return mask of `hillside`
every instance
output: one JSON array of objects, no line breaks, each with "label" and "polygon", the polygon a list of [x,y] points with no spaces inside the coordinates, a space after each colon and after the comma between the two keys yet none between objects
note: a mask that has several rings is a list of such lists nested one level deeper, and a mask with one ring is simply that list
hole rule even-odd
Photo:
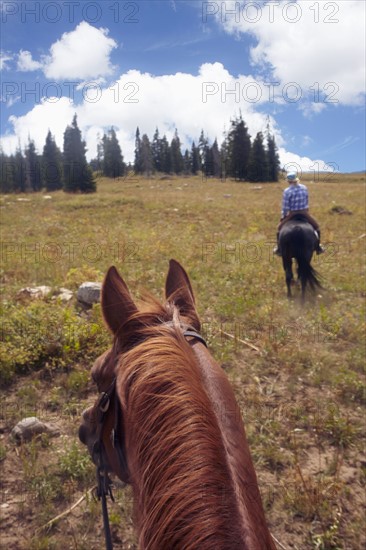
[{"label": "hillside", "polygon": [[[347,175],[303,176],[309,190],[312,213],[319,222],[327,252],[312,261],[324,279],[324,290],[301,307],[298,295],[288,303],[281,260],[272,255],[284,183],[254,184],[195,178],[173,178],[98,180],[98,193],[91,195],[71,195],[58,191],[51,194],[7,195],[1,196],[3,326],[1,344],[2,405],[0,423],[0,455],[2,470],[2,544],[12,549],[77,548],[91,550],[103,547],[101,509],[89,491],[94,485],[94,469],[77,435],[82,410],[96,399],[96,389],[89,376],[93,360],[109,346],[110,338],[102,322],[99,304],[86,314],[74,302],[62,303],[56,296],[60,286],[75,291],[83,281],[101,281],[109,265],[116,265],[137,298],[144,288],[161,298],[169,258],[175,258],[185,267],[191,278],[205,335],[213,355],[225,370],[234,387],[244,420],[271,531],[285,549],[359,549],[366,544],[363,508],[365,504],[365,320],[365,199],[364,174]],[[110,508],[115,548],[136,548],[131,519],[131,492],[117,486],[115,503]],[[18,447],[10,437],[11,428],[24,416],[36,416],[59,427],[59,437],[41,437]],[[17,296],[21,287],[47,284],[53,288],[50,297],[33,301]],[[50,527],[41,528],[66,509],[68,513]]]}]

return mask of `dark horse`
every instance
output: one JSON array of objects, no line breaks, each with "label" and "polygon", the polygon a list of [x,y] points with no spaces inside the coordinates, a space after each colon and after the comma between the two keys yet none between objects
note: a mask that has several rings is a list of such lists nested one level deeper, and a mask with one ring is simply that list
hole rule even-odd
[{"label": "dark horse", "polygon": [[84,412],[78,436],[88,447],[94,462],[132,485],[134,497],[134,514],[140,550],[276,550],[266,523],[261,498],[240,412],[231,386],[224,372],[211,356],[199,331],[200,324],[188,275],[178,262],[171,260],[166,282],[166,302],[164,306],[152,297],[137,308],[125,283],[113,266],[109,270],[102,286],[102,309],[105,321],[114,335],[113,347],[98,358],[92,369],[92,378],[97,384],[100,395],[95,405]]},{"label": "dark horse", "polygon": [[291,298],[291,285],[294,278],[292,268],[292,259],[296,259],[298,270],[298,278],[301,283],[302,302],[305,298],[305,293],[307,286],[314,292],[317,287],[321,288],[320,279],[319,275],[311,265],[313,253],[318,243],[318,239],[311,224],[303,216],[299,215],[292,218],[284,224],[280,231],[279,238],[279,245],[282,256],[283,266],[286,275],[287,297]]}]

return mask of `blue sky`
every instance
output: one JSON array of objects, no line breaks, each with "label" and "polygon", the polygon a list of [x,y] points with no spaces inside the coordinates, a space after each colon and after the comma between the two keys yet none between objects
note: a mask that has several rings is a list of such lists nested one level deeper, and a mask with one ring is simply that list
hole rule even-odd
[{"label": "blue sky", "polygon": [[6,153],[13,152],[19,142],[24,146],[30,135],[41,152],[48,129],[54,134],[58,145],[62,147],[63,132],[75,112],[88,147],[88,158],[95,156],[98,137],[111,126],[115,127],[126,161],[132,161],[136,126],[151,138],[156,126],[171,139],[176,126],[182,142],[189,147],[192,140],[197,140],[202,127],[212,142],[216,138],[221,142],[232,118],[241,112],[252,136],[265,129],[268,120],[277,140],[282,167],[307,171],[329,170],[356,171],[365,169],[365,29],[365,3],[359,0],[310,2],[306,0],[248,1],[121,1],[117,0],[64,2],[45,1],[2,1],[1,6],[2,25],[1,142]]}]

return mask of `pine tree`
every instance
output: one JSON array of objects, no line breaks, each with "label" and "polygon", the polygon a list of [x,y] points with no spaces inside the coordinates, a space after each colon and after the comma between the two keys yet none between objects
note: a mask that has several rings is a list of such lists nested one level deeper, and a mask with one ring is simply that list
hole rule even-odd
[{"label": "pine tree", "polygon": [[205,137],[203,129],[202,128],[198,143],[198,147],[200,162],[200,167],[203,173],[204,171],[205,173],[205,162],[207,143],[208,143],[206,138]]},{"label": "pine tree", "polygon": [[268,181],[268,173],[267,154],[264,145],[264,140],[262,132],[258,132],[256,136],[252,145],[250,156],[248,164],[247,179],[253,182],[263,182]]},{"label": "pine tree", "polygon": [[181,150],[181,145],[177,129],[175,129],[174,137],[172,138],[170,148],[171,154],[172,168],[172,172],[178,174],[182,173],[184,166],[183,158]]},{"label": "pine tree", "polygon": [[268,175],[268,180],[273,182],[277,182],[278,180],[280,168],[280,162],[276,144],[274,136],[268,133],[267,136],[267,153]]},{"label": "pine tree", "polygon": [[194,141],[192,142],[191,153],[191,170],[193,175],[197,175],[197,174],[201,167],[200,160],[199,148],[197,147],[196,146]]},{"label": "pine tree", "polygon": [[204,175],[207,177],[212,177],[213,175],[213,156],[212,147],[207,147],[206,152],[205,150],[204,170]]},{"label": "pine tree", "polygon": [[62,173],[62,157],[61,152],[57,146],[50,131],[48,132],[43,150],[42,161],[42,179],[47,191],[54,191],[63,188]]},{"label": "pine tree", "polygon": [[227,166],[229,175],[241,181],[247,179],[247,171],[251,147],[250,136],[241,115],[231,122],[231,128],[228,135],[228,166]]},{"label": "pine tree", "polygon": [[13,155],[9,156],[5,154],[3,150],[0,145],[0,193],[8,193],[15,192],[15,160]]},{"label": "pine tree", "polygon": [[184,175],[187,176],[192,173],[191,161],[191,157],[189,152],[188,149],[186,149],[183,158],[184,167],[183,169]]},{"label": "pine tree", "polygon": [[159,131],[157,127],[156,129],[153,138],[151,146],[152,157],[153,161],[153,167],[154,171],[161,172],[163,172],[162,165],[162,141],[159,136]]},{"label": "pine tree", "polygon": [[25,161],[26,171],[25,178],[26,182],[25,185],[27,191],[38,191],[42,188],[41,169],[41,159],[37,154],[35,146],[34,141],[29,138],[28,140],[28,144],[25,150]]},{"label": "pine tree", "polygon": [[123,176],[125,172],[125,166],[120,146],[114,128],[112,127],[108,135],[104,135],[102,142],[103,150],[103,174],[107,177],[115,178]]},{"label": "pine tree", "polygon": [[211,148],[210,155],[211,153],[211,174],[212,176],[217,178],[221,177],[221,157],[220,152],[218,146],[217,140],[216,138]]},{"label": "pine tree", "polygon": [[11,189],[8,189],[8,168],[9,170],[8,162],[8,158],[5,154],[1,145],[0,143],[0,193],[9,193]]},{"label": "pine tree", "polygon": [[141,141],[139,127],[137,127],[135,137],[135,151],[134,166],[134,170],[136,174],[139,174],[143,172],[142,168],[141,149]]},{"label": "pine tree", "polygon": [[221,163],[220,176],[221,179],[226,180],[226,178],[228,174],[228,139],[226,135],[226,133],[223,141],[221,145],[220,152]]},{"label": "pine tree", "polygon": [[170,147],[167,139],[165,134],[161,140],[161,164],[162,172],[168,174],[170,174],[172,170],[172,164]]},{"label": "pine tree", "polygon": [[150,143],[148,136],[144,133],[141,140],[141,173],[145,174],[146,177],[150,177],[153,170],[153,161]]},{"label": "pine tree", "polygon": [[101,143],[97,142],[97,156],[91,159],[89,162],[90,169],[91,169],[93,173],[95,172],[99,172],[98,176],[99,174],[100,176],[102,172],[101,168],[101,164],[99,160],[98,159],[99,156],[98,149],[99,146],[102,145],[102,141],[99,142]]},{"label": "pine tree", "polygon": [[20,144],[19,144],[14,157],[14,192],[26,192],[26,163],[21,150]]},{"label": "pine tree", "polygon": [[97,135],[97,156],[91,160],[89,164],[93,172],[98,172],[99,174],[102,173],[103,169],[103,138],[101,139],[99,132]]},{"label": "pine tree", "polygon": [[78,192],[87,193],[96,191],[96,184],[91,169],[87,163],[86,158],[86,145],[81,136],[81,132],[77,124],[77,116],[75,115],[71,125],[66,128],[64,135],[63,165],[64,179],[64,190],[67,192]]},{"label": "pine tree", "polygon": [[207,176],[209,175],[210,167],[209,167],[211,162],[210,157],[210,150],[208,138],[205,137],[203,129],[201,131],[198,146],[199,154],[202,173]]}]

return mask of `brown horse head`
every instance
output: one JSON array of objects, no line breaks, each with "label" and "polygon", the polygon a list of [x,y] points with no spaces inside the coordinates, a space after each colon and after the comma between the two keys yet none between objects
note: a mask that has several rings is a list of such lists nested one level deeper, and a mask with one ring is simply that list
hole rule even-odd
[{"label": "brown horse head", "polygon": [[266,524],[261,499],[240,413],[231,387],[223,371],[213,359],[199,334],[200,324],[188,275],[178,262],[171,260],[166,282],[166,304],[162,305],[152,298],[140,308],[136,306],[125,283],[114,267],[109,269],[102,286],[102,310],[106,323],[114,335],[113,347],[97,360],[92,369],[92,376],[98,387],[100,395],[95,405],[83,413],[83,422],[79,431],[81,441],[87,445],[95,463],[102,460],[104,469],[112,471],[122,480],[133,485],[136,524],[141,549],[157,550],[175,548],[204,550],[275,549]]}]

